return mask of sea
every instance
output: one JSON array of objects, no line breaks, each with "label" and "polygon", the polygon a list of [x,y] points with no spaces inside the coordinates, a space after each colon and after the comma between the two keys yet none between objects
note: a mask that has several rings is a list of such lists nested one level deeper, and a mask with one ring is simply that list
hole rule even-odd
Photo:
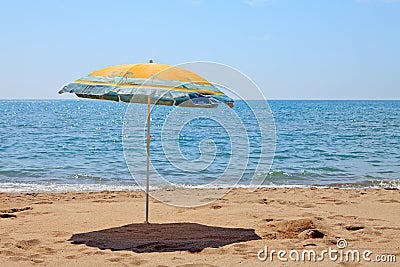
[{"label": "sea", "polygon": [[[234,188],[251,186],[248,181],[254,176],[262,179],[261,187],[311,187],[374,188],[400,188],[400,100],[272,100],[267,102],[270,108],[274,125],[274,154],[270,164],[255,167],[258,161],[251,161],[244,173],[234,170],[230,174]],[[128,162],[136,162],[135,158],[126,159],[125,135],[126,115],[130,104],[96,100],[0,100],[0,192],[68,192],[141,189],[135,179],[135,171]],[[213,160],[219,164],[211,164],[198,171],[181,170],[164,155],[161,142],[162,127],[166,112],[174,109],[170,107],[161,107],[151,112],[151,124],[155,125],[151,133],[152,137],[150,160],[158,173],[167,176],[170,186],[194,188],[208,184],[228,167],[234,147],[229,144],[233,139],[213,120],[197,121],[178,130],[179,148],[185,160],[194,162],[202,155],[198,145],[204,140],[216,139],[211,145],[217,147]],[[260,129],[256,127],[246,127],[247,135],[256,137],[242,141],[250,144],[251,148],[243,151],[243,157],[257,158],[261,146]],[[244,115],[247,106],[245,101],[236,101],[233,111]],[[265,102],[255,101],[253,107],[265,108]],[[151,188],[163,188],[166,184],[152,182]],[[138,150],[145,151],[145,140],[137,145]],[[258,120],[249,118],[246,125],[256,125]],[[221,112],[221,121],[230,120]],[[186,109],[195,114],[199,109]],[[142,137],[144,131],[138,131],[138,136]],[[146,155],[142,153],[141,163]]]}]

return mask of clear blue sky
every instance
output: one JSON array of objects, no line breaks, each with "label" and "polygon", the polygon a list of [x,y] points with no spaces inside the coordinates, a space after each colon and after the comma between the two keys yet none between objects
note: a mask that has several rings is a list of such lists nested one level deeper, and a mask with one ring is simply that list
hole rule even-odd
[{"label": "clear blue sky", "polygon": [[173,64],[196,60],[220,62],[237,68],[253,79],[260,87],[268,99],[400,99],[400,0],[255,0],[233,1],[211,0],[163,1],[0,1],[0,56],[1,98],[28,98],[63,99],[73,97],[65,95],[60,96],[56,93],[62,86],[96,69],[116,64],[146,62],[151,58],[160,63]]}]

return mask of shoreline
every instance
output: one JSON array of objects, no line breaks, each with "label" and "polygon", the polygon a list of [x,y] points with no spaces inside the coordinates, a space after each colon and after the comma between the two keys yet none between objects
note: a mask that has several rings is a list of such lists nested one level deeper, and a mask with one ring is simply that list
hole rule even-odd
[{"label": "shoreline", "polygon": [[[178,207],[150,198],[150,225],[143,224],[145,212],[145,194],[140,191],[115,191],[68,193],[0,193],[0,233],[3,237],[0,241],[0,265],[45,266],[101,266],[113,264],[117,266],[136,265],[141,266],[197,264],[201,266],[225,266],[229,265],[264,266],[272,263],[259,261],[256,254],[266,246],[270,249],[312,249],[319,252],[330,247],[337,249],[337,240],[341,238],[347,241],[348,249],[371,250],[376,255],[393,255],[400,261],[400,221],[400,191],[396,189],[348,189],[311,187],[307,188],[262,188],[250,193],[248,189],[232,189],[229,193],[210,203],[208,198],[203,206],[187,208]],[[316,266],[343,266],[343,262],[333,262],[326,259],[322,262],[292,262],[280,263],[275,258],[274,266],[299,266],[312,264]],[[197,195],[205,197],[199,189],[184,189],[175,191],[157,190],[166,197],[175,197],[180,190],[190,197]],[[364,265],[375,266],[373,262],[360,262]],[[387,263],[381,266],[395,266],[395,263]]]},{"label": "shoreline", "polygon": [[[144,187],[136,185],[88,184],[61,184],[31,183],[22,183],[4,182],[0,184],[0,193],[11,194],[38,193],[79,193],[100,192],[107,191],[112,192],[135,191],[143,191]],[[251,186],[247,185],[235,185],[223,186],[217,185],[210,187],[205,187],[201,185],[163,185],[154,187],[150,186],[150,190],[154,191],[161,190],[182,190],[186,189],[201,190],[206,190],[225,189],[229,190],[236,189],[247,189],[251,190],[268,189],[280,188],[284,189],[299,188],[305,189],[309,188],[330,189],[328,188],[343,189],[352,189],[356,190],[371,189],[400,190],[399,179],[395,179],[391,180],[383,180],[378,183],[369,185],[365,185],[358,183],[331,184],[329,185],[304,185],[300,184],[270,185]],[[16,186],[20,186],[21,187],[16,189]]]}]

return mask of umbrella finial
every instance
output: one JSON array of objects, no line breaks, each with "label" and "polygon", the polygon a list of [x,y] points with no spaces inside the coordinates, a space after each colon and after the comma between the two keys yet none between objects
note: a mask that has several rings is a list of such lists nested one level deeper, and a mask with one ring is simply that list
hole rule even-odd
[{"label": "umbrella finial", "polygon": [[150,58],[149,63],[153,63],[153,60],[151,59]]}]

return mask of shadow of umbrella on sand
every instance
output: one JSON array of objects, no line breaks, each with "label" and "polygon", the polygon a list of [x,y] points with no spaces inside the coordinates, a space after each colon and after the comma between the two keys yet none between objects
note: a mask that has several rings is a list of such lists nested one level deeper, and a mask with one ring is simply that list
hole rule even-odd
[{"label": "shadow of umbrella on sand", "polygon": [[87,246],[94,247],[101,249],[124,250],[140,253],[185,251],[196,252],[202,251],[205,248],[216,248],[230,244],[235,243],[262,239],[256,234],[254,229],[236,228],[229,228],[210,226],[194,223],[166,223],[164,224],[132,224],[91,232],[75,234],[68,240],[75,244],[86,244]]}]

